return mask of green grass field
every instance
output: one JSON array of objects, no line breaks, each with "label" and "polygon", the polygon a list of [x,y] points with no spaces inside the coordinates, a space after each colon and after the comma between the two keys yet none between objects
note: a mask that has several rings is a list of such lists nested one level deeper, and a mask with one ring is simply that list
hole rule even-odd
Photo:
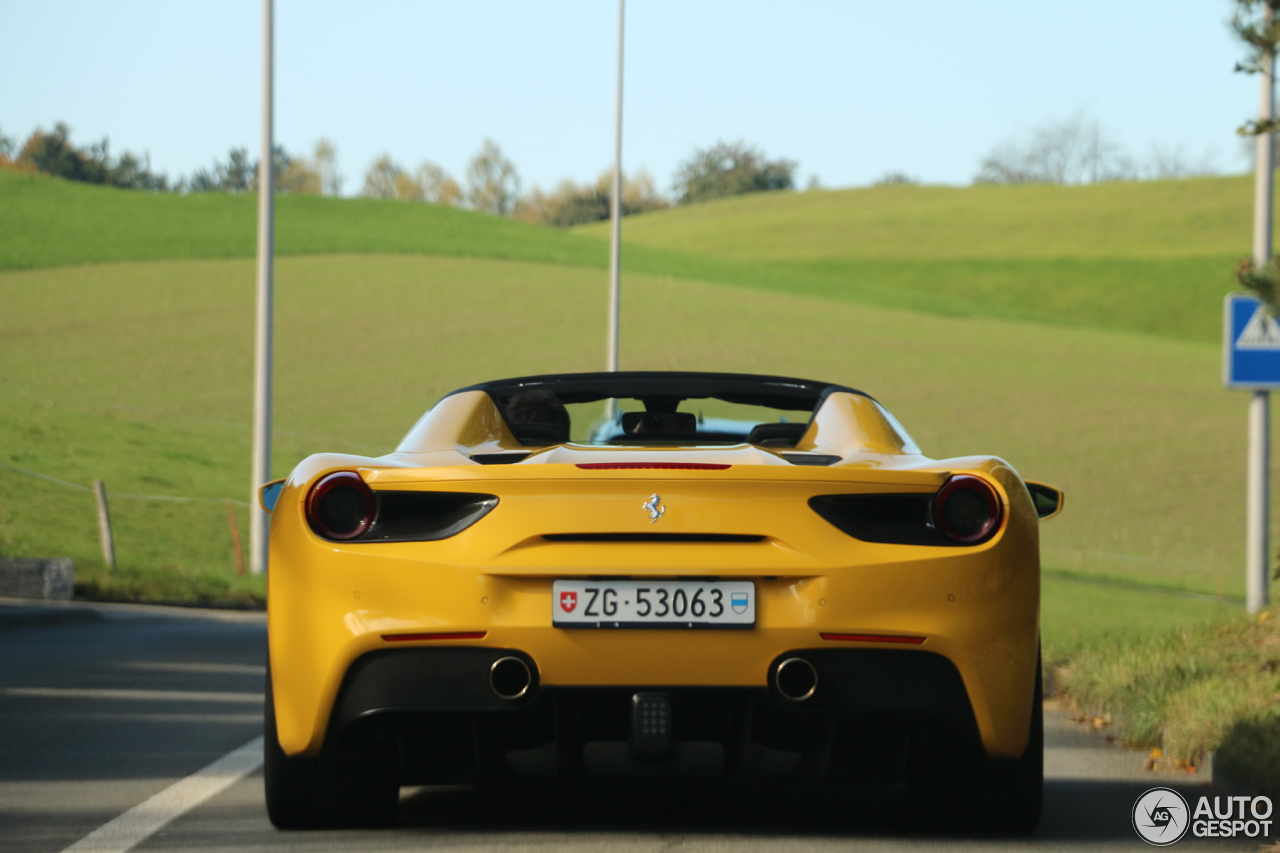
[{"label": "green grass field", "polygon": [[[1087,188],[893,188],[758,196],[626,220],[622,365],[628,368],[738,370],[802,375],[860,386],[886,402],[934,457],[995,452],[1029,476],[1067,489],[1067,511],[1044,527],[1045,566],[1074,573],[1208,593],[1242,594],[1245,398],[1221,390],[1218,348],[1200,327],[1216,329],[1237,235],[1247,239],[1248,190],[1241,178]],[[86,486],[102,477],[113,494],[177,495],[202,503],[113,498],[121,571],[109,579],[100,567],[90,495],[0,466],[0,554],[73,555],[84,578],[126,596],[135,575],[188,577],[185,588],[225,597],[261,594],[253,582],[227,580],[234,562],[225,499],[248,500],[253,294],[253,198],[223,196],[165,197],[0,174],[0,462]],[[597,368],[603,362],[607,247],[592,229],[570,234],[428,205],[283,196],[278,227],[275,469],[281,475],[306,454],[322,450],[388,451],[431,402],[450,388],[504,375]],[[1145,592],[1079,583],[1059,575],[1045,582],[1045,641],[1059,647],[1139,626],[1213,617],[1218,606],[1153,592],[1148,614],[1134,617]],[[1124,316],[1159,279],[1168,293],[1144,319]],[[842,210],[848,235],[802,236]],[[994,232],[1018,226],[1004,256]],[[921,234],[932,249],[909,256]],[[1127,221],[1132,240],[1112,234]],[[852,269],[879,271],[850,281]]]},{"label": "green grass field", "polygon": [[[747,196],[628,218],[624,224],[625,264],[632,272],[890,307],[948,316],[979,316],[1130,331],[1201,342],[1218,340],[1221,295],[1232,286],[1233,263],[1248,252],[1250,185],[1243,177],[1078,187],[888,187]],[[127,192],[0,170],[0,270],[139,260],[248,258],[255,252],[255,197],[215,194],[180,197]],[[282,195],[277,202],[277,250],[281,256],[341,253],[388,253],[516,260],[603,269],[607,261],[607,232],[601,224],[564,232],[449,208],[408,203]]]}]

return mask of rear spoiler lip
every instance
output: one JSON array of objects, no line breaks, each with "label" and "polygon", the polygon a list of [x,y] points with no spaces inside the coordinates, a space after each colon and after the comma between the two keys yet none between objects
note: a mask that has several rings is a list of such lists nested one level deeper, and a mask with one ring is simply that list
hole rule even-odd
[{"label": "rear spoiler lip", "polygon": [[667,480],[712,483],[744,482],[795,483],[824,483],[838,489],[840,485],[873,485],[939,489],[953,473],[950,469],[940,470],[851,466],[830,467],[733,464],[728,470],[635,469],[594,470],[581,468],[572,463],[549,463],[534,466],[514,465],[470,465],[411,468],[359,467],[360,476],[374,489],[386,489],[403,485],[466,484],[470,489],[487,482],[559,481],[614,482]]}]

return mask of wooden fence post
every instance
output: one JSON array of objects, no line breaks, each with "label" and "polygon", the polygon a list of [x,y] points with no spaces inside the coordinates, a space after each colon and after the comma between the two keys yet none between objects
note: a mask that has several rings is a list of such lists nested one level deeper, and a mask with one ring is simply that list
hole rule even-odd
[{"label": "wooden fence post", "polygon": [[243,576],[244,572],[244,564],[240,534],[233,503],[228,499],[226,503],[232,539],[235,553],[237,570],[236,572],[237,576]]},{"label": "wooden fence post", "polygon": [[94,492],[96,497],[100,538],[104,562],[108,569],[114,570],[116,566],[112,531],[107,498],[104,482],[98,478],[94,483]]}]

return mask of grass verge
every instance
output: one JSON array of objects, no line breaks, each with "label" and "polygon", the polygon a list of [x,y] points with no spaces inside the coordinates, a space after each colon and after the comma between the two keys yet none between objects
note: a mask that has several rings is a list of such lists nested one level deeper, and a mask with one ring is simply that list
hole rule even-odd
[{"label": "grass verge", "polygon": [[1280,617],[1280,607],[1273,607],[1259,618],[1233,617],[1146,635],[1116,636],[1112,641],[1080,646],[1056,660],[1052,671],[1057,692],[1077,702],[1087,713],[1112,716],[1120,739],[1132,746],[1161,749],[1163,759],[1200,765],[1212,751],[1217,754],[1217,765],[1238,782],[1273,797],[1280,796]]},{"label": "grass verge", "polygon": [[212,606],[258,609],[266,606],[266,576],[238,576],[228,571],[208,568],[192,570],[177,566],[124,566],[110,571],[100,560],[78,561],[76,568],[75,597],[81,600]]}]

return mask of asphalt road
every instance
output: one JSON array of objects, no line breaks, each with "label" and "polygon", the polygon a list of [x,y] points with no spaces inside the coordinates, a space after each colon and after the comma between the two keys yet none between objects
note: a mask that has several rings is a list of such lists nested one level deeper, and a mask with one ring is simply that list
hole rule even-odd
[{"label": "asphalt road", "polygon": [[[77,850],[104,849],[100,828],[153,797],[259,736],[266,628],[262,614],[113,606],[79,606],[37,611],[0,600],[0,849],[14,853],[59,853],[79,841]],[[600,789],[587,794],[489,795],[466,789],[404,789],[399,824],[394,830],[279,833],[269,825],[263,808],[260,769],[250,773],[141,840],[134,849],[152,851],[418,850],[449,851],[586,850],[666,851],[987,850],[1146,850],[1130,825],[1130,809],[1141,792],[1155,785],[1170,785],[1189,798],[1211,792],[1208,778],[1152,774],[1141,769],[1141,755],[1107,744],[1104,735],[1068,722],[1064,711],[1047,711],[1045,815],[1034,838],[983,838],[940,829],[929,831],[893,792],[846,791],[824,798],[802,790],[787,796],[693,796],[679,790]],[[1176,848],[1257,851],[1259,839],[1210,840],[1187,837]]]}]

